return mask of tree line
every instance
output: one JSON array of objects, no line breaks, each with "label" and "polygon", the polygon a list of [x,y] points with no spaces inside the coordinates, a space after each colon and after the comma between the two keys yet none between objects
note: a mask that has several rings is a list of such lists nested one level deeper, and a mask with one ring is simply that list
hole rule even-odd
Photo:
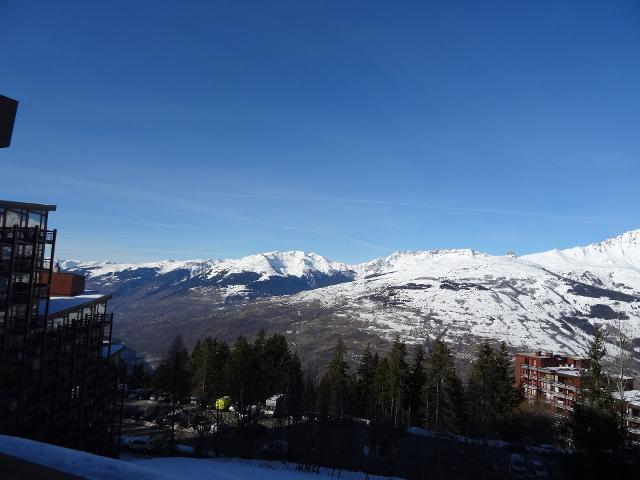
[{"label": "tree line", "polygon": [[[373,426],[395,429],[418,425],[432,431],[531,443],[570,443],[580,448],[602,450],[620,444],[624,436],[619,406],[611,396],[613,384],[603,370],[602,363],[605,353],[603,335],[597,328],[588,351],[591,367],[583,373],[578,403],[572,416],[564,419],[553,415],[547,404],[524,401],[524,393],[515,383],[512,358],[504,342],[494,347],[485,341],[479,344],[465,382],[458,373],[452,352],[445,341],[436,340],[427,351],[420,344],[410,352],[408,346],[396,336],[387,355],[381,356],[367,344],[359,356],[359,361],[352,365],[347,360],[349,354],[342,340],[338,340],[331,359],[321,373],[311,368],[303,369],[297,353],[292,351],[284,335],[259,332],[253,342],[241,335],[231,344],[213,337],[200,338],[190,352],[179,335],[175,338],[154,373],[150,386],[168,392],[178,399],[192,395],[210,401],[228,394],[240,411],[251,405],[261,404],[272,394],[285,394],[282,415],[298,420],[305,418],[333,422],[342,422],[363,419]],[[137,381],[140,374],[133,371]]]},{"label": "tree line", "polygon": [[334,351],[334,355],[318,385],[316,406],[321,416],[335,421],[350,416],[365,418],[373,424],[389,427],[421,426],[433,431],[486,436],[503,436],[513,424],[523,393],[515,387],[510,355],[504,342],[494,349],[489,343],[482,343],[472,364],[468,381],[464,383],[457,373],[453,355],[447,344],[441,340],[436,340],[428,353],[419,345],[410,356],[407,345],[396,337],[387,356],[381,357],[367,345],[355,370],[350,373],[344,344],[339,340]]},{"label": "tree line", "polygon": [[279,334],[275,334],[269,337],[261,330],[252,342],[242,335],[231,344],[213,337],[200,338],[189,353],[180,335],[175,337],[155,371],[151,383],[152,388],[164,390],[179,399],[193,395],[203,401],[214,400],[223,396],[230,396],[238,409],[242,410],[251,405],[263,403],[265,399],[274,394],[283,393],[286,398],[285,404],[290,414],[300,414],[302,404],[303,376],[302,368],[297,352],[291,350],[285,337]]}]

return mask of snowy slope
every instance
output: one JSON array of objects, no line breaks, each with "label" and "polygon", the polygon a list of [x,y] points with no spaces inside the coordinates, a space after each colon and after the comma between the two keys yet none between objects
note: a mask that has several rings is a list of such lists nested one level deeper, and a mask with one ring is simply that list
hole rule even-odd
[{"label": "snowy slope", "polygon": [[[628,333],[634,337],[640,337],[640,324],[637,317],[640,297],[618,295],[620,291],[592,290],[590,284],[566,278],[526,258],[487,255],[470,250],[441,250],[424,252],[398,252],[385,259],[375,261],[358,270],[358,277],[352,282],[297,294],[290,301],[320,302],[341,316],[363,323],[366,330],[388,337],[398,334],[408,341],[418,342],[441,336],[455,343],[472,343],[478,338],[502,340],[515,347],[558,350],[580,353],[594,321],[603,321],[598,312],[624,312],[636,319],[629,323]],[[640,280],[624,287],[623,291],[640,292]],[[592,275],[599,287],[604,283]]]},{"label": "snowy slope", "polygon": [[[192,340],[205,333],[231,338],[262,327],[284,332],[304,352],[313,355],[319,342],[328,350],[333,343],[330,335],[351,335],[354,341],[376,338],[388,339],[397,334],[407,341],[417,343],[438,337],[445,337],[463,352],[473,348],[479,339],[504,340],[514,348],[545,349],[581,353],[596,322],[611,330],[618,316],[625,315],[624,332],[640,344],[640,229],[597,244],[524,256],[493,256],[468,249],[401,252],[358,265],[348,265],[330,261],[316,254],[299,252],[273,252],[232,260],[197,260],[182,262],[171,261],[136,265],[101,263],[63,262],[63,267],[89,275],[90,285],[113,293],[117,316],[116,331],[127,339],[129,334],[136,348],[159,353],[166,338],[179,331]],[[640,360],[640,348],[634,353]]]},{"label": "snowy slope", "polygon": [[601,280],[609,288],[626,287],[640,293],[640,229],[624,233],[617,237],[583,247],[579,247],[563,250],[553,250],[523,257],[552,271],[566,274],[574,278],[588,278],[590,274],[595,276],[595,281]]}]

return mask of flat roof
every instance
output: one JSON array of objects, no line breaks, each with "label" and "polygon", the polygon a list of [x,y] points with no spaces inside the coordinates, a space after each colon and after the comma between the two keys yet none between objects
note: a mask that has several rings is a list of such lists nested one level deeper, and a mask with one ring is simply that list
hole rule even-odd
[{"label": "flat roof", "polygon": [[[85,291],[83,294],[74,296],[60,296],[50,297],[49,302],[49,316],[53,315],[57,316],[68,311],[76,310],[86,305],[90,305],[99,301],[111,299],[112,295],[108,295],[96,293],[89,293],[92,291]],[[46,304],[45,301],[41,301],[39,307],[39,314],[44,316]]]},{"label": "flat roof", "polygon": [[118,353],[125,348],[125,345],[120,343],[112,343],[109,350],[109,345],[105,345],[103,344],[101,348],[101,356],[106,358],[108,352],[110,356],[111,356]]},{"label": "flat roof", "polygon": [[57,207],[56,205],[31,203],[11,201],[5,200],[0,200],[0,206],[2,207],[9,208],[38,210],[55,211]]},{"label": "flat roof", "polygon": [[587,358],[583,356],[580,356],[562,353],[545,352],[541,352],[539,355],[538,352],[516,352],[516,355],[539,358],[556,358],[554,357],[563,358],[570,358],[574,360],[586,360]]},{"label": "flat roof", "polygon": [[516,355],[520,355],[524,356],[540,358],[552,358],[553,355],[548,355],[548,352],[544,352],[540,354],[537,353],[539,352],[516,352]]},{"label": "flat roof", "polygon": [[[635,406],[640,406],[640,390],[629,390],[623,392],[623,396],[625,401]],[[616,399],[620,399],[620,391],[613,391],[612,396]]]},{"label": "flat roof", "polygon": [[581,370],[574,367],[563,366],[561,367],[543,367],[538,370],[549,373],[553,373],[575,377],[581,376]]}]

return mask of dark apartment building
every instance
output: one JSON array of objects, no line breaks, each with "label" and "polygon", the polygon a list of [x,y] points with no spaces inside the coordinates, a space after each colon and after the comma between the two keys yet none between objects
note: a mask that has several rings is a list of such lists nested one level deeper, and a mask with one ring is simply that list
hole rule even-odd
[{"label": "dark apartment building", "polygon": [[[549,352],[538,351],[529,353],[516,353],[515,360],[515,376],[516,384],[522,387],[527,398],[544,402],[557,414],[567,416],[573,411],[578,398],[580,386],[580,378],[584,369],[589,368],[589,360],[582,357],[563,354],[556,354]],[[633,389],[633,378],[625,376],[625,390]]]},{"label": "dark apartment building", "polygon": [[0,201],[0,432],[112,456],[117,455],[117,438],[120,426],[122,395],[119,386],[122,370],[118,357],[111,352],[112,315],[106,310],[110,296],[86,290],[83,276],[58,272],[53,263],[57,231],[49,229],[49,215],[57,207],[47,205]]}]

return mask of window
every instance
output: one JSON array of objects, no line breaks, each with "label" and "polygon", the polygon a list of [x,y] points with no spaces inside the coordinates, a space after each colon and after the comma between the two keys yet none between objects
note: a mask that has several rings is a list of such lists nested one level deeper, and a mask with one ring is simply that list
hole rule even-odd
[{"label": "window", "polygon": [[30,227],[41,227],[42,225],[43,215],[39,212],[30,211],[28,215],[28,221],[27,226]]},{"label": "window", "polygon": [[20,227],[23,226],[23,222],[24,212],[20,210],[7,210],[6,215],[6,227],[11,227],[16,226]]},{"label": "window", "polygon": [[31,245],[19,245],[17,250],[19,258],[20,257],[26,257],[30,258],[32,256],[33,252],[33,246]]}]

